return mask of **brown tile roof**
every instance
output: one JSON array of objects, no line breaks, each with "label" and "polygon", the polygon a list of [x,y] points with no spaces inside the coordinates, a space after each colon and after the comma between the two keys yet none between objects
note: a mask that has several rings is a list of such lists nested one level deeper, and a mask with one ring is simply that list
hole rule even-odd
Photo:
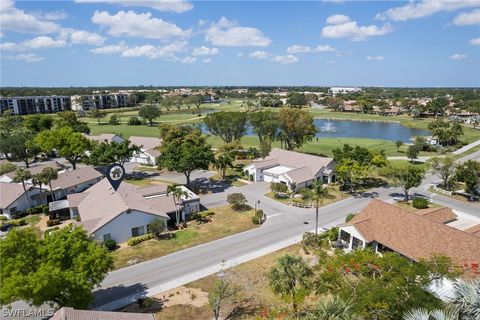
[{"label": "brown tile roof", "polygon": [[94,168],[90,166],[86,167],[81,167],[74,170],[59,174],[57,179],[52,180],[52,187],[55,191],[55,189],[65,189],[95,179],[99,178],[104,175],[98,171]]},{"label": "brown tile roof", "polygon": [[457,215],[452,211],[452,209],[445,207],[441,207],[443,208],[429,208],[415,211],[415,214],[417,214],[433,221],[441,223],[447,223],[457,219]]},{"label": "brown tile roof", "polygon": [[[18,183],[14,183],[0,182],[0,208],[6,208],[8,207],[21,196],[24,194],[24,190],[22,184]],[[27,190],[28,190],[33,187],[31,186],[27,186]]]},{"label": "brown tile roof", "polygon": [[132,313],[120,312],[99,311],[89,310],[76,310],[72,308],[68,307],[63,307],[54,314],[51,320],[156,320],[153,314]]},{"label": "brown tile roof", "polygon": [[450,257],[459,264],[480,263],[480,238],[468,233],[429,219],[401,208],[386,203],[378,200],[373,200],[358,214],[346,225],[354,226],[368,242],[376,241],[407,257],[416,261],[423,259],[427,259],[436,254],[445,255]]},{"label": "brown tile roof", "polygon": [[[84,199],[79,202],[77,206],[84,227],[87,232],[92,233],[112,220],[122,213],[128,210],[135,210],[163,217],[168,219],[167,212],[163,211],[163,207],[155,207],[152,203],[145,199],[136,186],[125,182],[122,182],[116,192],[112,187],[107,179],[103,179],[83,193],[87,194]],[[173,197],[164,197],[173,204]],[[89,220],[96,220],[94,223]]]},{"label": "brown tile roof", "polygon": [[480,224],[478,224],[476,225],[464,230],[464,232],[474,235],[478,237],[480,237]]}]

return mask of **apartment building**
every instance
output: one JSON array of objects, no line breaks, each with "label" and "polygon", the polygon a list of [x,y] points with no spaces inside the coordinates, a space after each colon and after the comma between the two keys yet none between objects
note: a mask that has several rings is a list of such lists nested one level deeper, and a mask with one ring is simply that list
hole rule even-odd
[{"label": "apartment building", "polygon": [[0,97],[0,112],[3,113],[10,110],[14,114],[20,115],[44,113],[54,113],[71,109],[71,100],[70,96],[26,96],[22,97]]},{"label": "apartment building", "polygon": [[106,109],[126,107],[131,106],[130,95],[129,93],[110,93],[108,94],[99,94],[87,95],[79,96],[81,95],[72,96],[72,110],[82,110],[87,111],[91,109]]}]

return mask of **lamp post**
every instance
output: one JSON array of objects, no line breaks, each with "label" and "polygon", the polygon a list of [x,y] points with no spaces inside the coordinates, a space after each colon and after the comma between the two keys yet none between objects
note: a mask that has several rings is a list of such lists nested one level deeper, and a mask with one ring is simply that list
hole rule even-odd
[{"label": "lamp post", "polygon": [[259,211],[260,200],[259,200],[255,202],[255,215],[257,212],[257,203],[258,205],[258,209]]}]

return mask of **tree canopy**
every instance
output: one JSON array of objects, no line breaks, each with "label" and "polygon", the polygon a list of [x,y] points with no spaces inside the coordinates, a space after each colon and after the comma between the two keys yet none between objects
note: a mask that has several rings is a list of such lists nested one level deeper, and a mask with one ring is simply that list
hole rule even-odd
[{"label": "tree canopy", "polygon": [[161,112],[159,108],[157,106],[153,105],[144,105],[146,106],[142,106],[139,110],[138,115],[148,121],[150,126],[154,125],[153,124],[153,121],[160,116]]},{"label": "tree canopy", "polygon": [[290,108],[282,108],[278,114],[280,134],[279,135],[279,139],[284,143],[287,150],[293,150],[296,148],[300,148],[305,143],[310,141],[314,138],[317,131],[313,121],[312,115],[306,110]]},{"label": "tree canopy", "polygon": [[119,163],[123,165],[126,161],[132,157],[135,153],[140,151],[140,147],[136,145],[132,145],[129,140],[125,140],[120,143],[114,142],[116,141],[98,143],[93,146],[88,159],[88,163],[95,165],[106,165],[114,163]]},{"label": "tree canopy", "polygon": [[247,114],[243,112],[225,112],[216,112],[208,114],[205,118],[204,122],[210,132],[215,135],[221,137],[224,142],[229,143],[235,140],[240,140],[246,132]]}]

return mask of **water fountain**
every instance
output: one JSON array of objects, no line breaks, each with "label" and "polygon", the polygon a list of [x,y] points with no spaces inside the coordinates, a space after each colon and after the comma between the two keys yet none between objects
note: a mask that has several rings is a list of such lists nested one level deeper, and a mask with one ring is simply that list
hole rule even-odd
[{"label": "water fountain", "polygon": [[328,120],[327,119],[327,123],[326,123],[320,127],[320,132],[327,133],[335,133],[340,132],[340,130],[334,126],[334,124]]}]

